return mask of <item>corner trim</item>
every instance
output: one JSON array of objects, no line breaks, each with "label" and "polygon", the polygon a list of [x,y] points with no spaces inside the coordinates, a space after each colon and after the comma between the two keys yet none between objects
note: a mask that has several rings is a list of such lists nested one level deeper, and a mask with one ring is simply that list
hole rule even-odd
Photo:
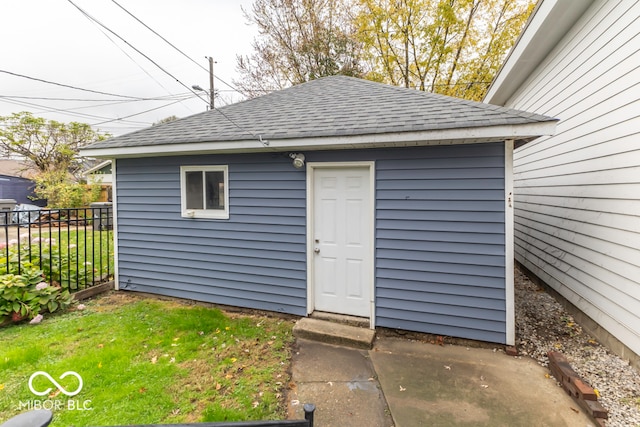
[{"label": "corner trim", "polygon": [[513,162],[514,140],[506,140],[504,144],[505,154],[505,287],[506,341],[507,345],[515,345],[515,321],[514,260],[514,193]]},{"label": "corner trim", "polygon": [[119,254],[118,227],[118,223],[117,219],[118,215],[118,205],[117,201],[118,197],[117,188],[117,164],[116,159],[112,159],[112,187],[113,231],[114,241],[113,239],[114,249],[114,289],[119,291]]}]

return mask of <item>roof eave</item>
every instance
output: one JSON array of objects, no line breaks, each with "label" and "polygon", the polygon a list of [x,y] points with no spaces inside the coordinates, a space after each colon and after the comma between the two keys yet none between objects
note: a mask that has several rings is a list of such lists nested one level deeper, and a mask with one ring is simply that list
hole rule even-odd
[{"label": "roof eave", "polygon": [[374,134],[334,137],[317,137],[282,139],[263,141],[256,139],[236,141],[221,141],[155,145],[81,149],[80,154],[87,157],[104,158],[124,158],[206,154],[272,152],[296,150],[328,150],[397,147],[483,143],[510,140],[524,143],[544,135],[551,135],[555,132],[556,120],[545,121],[514,125],[506,125],[410,132]]},{"label": "roof eave", "polygon": [[504,106],[526,80],[542,62],[591,5],[594,0],[542,0],[536,6],[525,28],[519,37],[492,83],[483,101],[491,104]]},{"label": "roof eave", "polygon": [[[85,177],[103,168],[111,163],[111,160],[106,160],[101,162],[95,166],[83,172],[82,175]],[[87,157],[92,157],[90,156],[84,156]]]}]

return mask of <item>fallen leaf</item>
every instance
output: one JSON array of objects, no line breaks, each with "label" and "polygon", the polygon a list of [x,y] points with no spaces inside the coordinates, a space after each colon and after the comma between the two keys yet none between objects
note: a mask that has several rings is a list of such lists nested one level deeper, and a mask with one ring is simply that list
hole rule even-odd
[{"label": "fallen leaf", "polygon": [[579,413],[579,410],[575,409],[577,408],[570,407],[570,409],[576,413]]},{"label": "fallen leaf", "polygon": [[57,397],[60,393],[61,391],[58,389],[55,390],[55,391],[48,395],[50,396],[47,396],[51,399]]},{"label": "fallen leaf", "polygon": [[199,331],[198,334],[202,336],[203,334],[204,336],[204,331]]},{"label": "fallen leaf", "polygon": [[146,392],[147,390],[147,389],[143,387],[139,389],[139,393],[142,394]]},{"label": "fallen leaf", "polygon": [[594,388],[594,392],[599,400],[600,397],[600,393],[599,390]]},{"label": "fallen leaf", "polygon": [[153,356],[155,357],[152,357],[151,362],[152,364],[156,364],[157,362],[157,356]]},{"label": "fallen leaf", "polygon": [[216,383],[215,389],[218,390],[220,390],[222,387],[223,386],[219,383]]},{"label": "fallen leaf", "polygon": [[402,392],[406,391],[406,388],[405,388],[400,385],[399,387],[399,391]]},{"label": "fallen leaf", "polygon": [[98,348],[103,348],[104,346],[104,344],[100,343],[99,345],[98,343]]},{"label": "fallen leaf", "polygon": [[233,377],[233,375],[232,374],[228,374],[224,377],[227,379],[232,379]]},{"label": "fallen leaf", "polygon": [[252,402],[252,404],[253,408],[257,408],[259,406],[259,402],[257,401],[256,401]]}]

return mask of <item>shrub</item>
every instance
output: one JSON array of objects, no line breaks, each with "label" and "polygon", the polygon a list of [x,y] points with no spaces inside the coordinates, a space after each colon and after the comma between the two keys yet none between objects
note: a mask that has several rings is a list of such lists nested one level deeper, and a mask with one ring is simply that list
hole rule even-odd
[{"label": "shrub", "polygon": [[94,184],[85,184],[74,182],[71,176],[65,171],[60,171],[55,170],[44,172],[35,177],[36,186],[34,191],[38,199],[47,200],[47,204],[49,208],[77,208],[87,206],[98,199],[100,195],[100,185]]},{"label": "shrub", "polygon": [[63,290],[59,287],[50,285],[44,281],[44,275],[42,271],[32,266],[30,267],[25,267],[20,275],[14,274],[5,274],[0,277],[0,318],[11,315],[16,320],[23,318],[33,318],[44,311],[53,312],[59,309],[67,307],[71,302],[71,296],[67,290]]},{"label": "shrub", "polygon": [[67,246],[59,245],[55,238],[44,239],[36,237],[31,241],[21,241],[20,245],[16,240],[10,240],[7,248],[4,243],[0,243],[0,274],[21,274],[24,268],[36,267],[42,270],[46,281],[61,286],[66,289],[76,289],[87,285],[87,281],[90,281],[94,268],[90,262],[82,262],[79,258],[76,245],[72,244]]}]

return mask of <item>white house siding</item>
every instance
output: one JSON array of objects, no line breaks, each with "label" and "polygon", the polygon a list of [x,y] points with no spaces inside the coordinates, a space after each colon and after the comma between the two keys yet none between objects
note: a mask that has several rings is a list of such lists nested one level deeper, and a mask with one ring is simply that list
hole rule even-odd
[{"label": "white house siding", "polygon": [[561,118],[555,136],[539,139],[517,150],[514,157],[516,197],[515,258],[634,352],[640,356],[640,33],[640,1],[623,0],[619,1],[607,0],[594,3],[516,93],[506,102],[505,106]]}]

